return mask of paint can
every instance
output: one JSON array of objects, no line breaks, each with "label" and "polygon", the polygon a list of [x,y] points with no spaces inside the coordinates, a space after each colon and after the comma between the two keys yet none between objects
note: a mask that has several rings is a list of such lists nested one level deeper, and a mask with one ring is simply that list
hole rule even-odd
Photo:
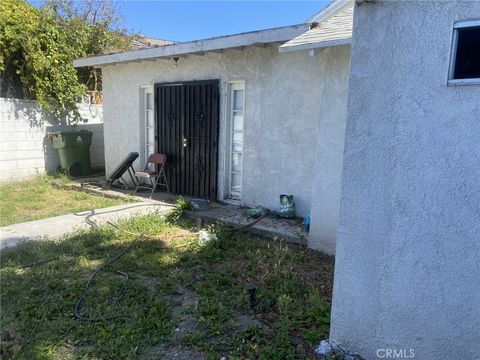
[{"label": "paint can", "polygon": [[280,217],[285,218],[295,218],[296,216],[296,207],[294,197],[293,195],[287,195],[284,194],[280,195],[280,209],[278,213]]}]

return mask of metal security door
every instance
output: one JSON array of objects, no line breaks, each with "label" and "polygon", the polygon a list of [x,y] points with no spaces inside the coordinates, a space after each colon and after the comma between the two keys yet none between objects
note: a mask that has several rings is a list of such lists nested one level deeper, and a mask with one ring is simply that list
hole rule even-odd
[{"label": "metal security door", "polygon": [[218,80],[155,85],[155,94],[158,137],[158,152],[167,154],[167,178],[172,192],[179,194],[215,200],[217,191],[217,155],[219,112]]}]

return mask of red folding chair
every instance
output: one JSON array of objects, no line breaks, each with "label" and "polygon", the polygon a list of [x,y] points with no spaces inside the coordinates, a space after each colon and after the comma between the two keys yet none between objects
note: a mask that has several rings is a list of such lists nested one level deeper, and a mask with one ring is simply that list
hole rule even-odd
[{"label": "red folding chair", "polygon": [[[150,200],[157,186],[164,186],[169,193],[168,182],[165,173],[165,165],[167,158],[165,154],[152,154],[148,157],[146,165],[143,171],[136,171],[134,176],[138,179],[137,185],[134,192],[134,196],[136,194],[137,190],[141,188],[146,189],[151,189]],[[139,178],[149,179],[151,186],[145,186],[145,179],[142,184]],[[150,164],[158,165],[159,168],[158,171],[150,169]]]}]

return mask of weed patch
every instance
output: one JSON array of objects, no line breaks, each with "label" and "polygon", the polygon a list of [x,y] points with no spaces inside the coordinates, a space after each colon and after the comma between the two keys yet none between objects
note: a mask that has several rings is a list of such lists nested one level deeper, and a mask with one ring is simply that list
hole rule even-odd
[{"label": "weed patch", "polygon": [[[118,225],[123,229],[152,236],[136,243],[129,252],[95,278],[86,294],[84,313],[90,316],[114,314],[119,311],[115,301],[124,282],[126,287],[121,297],[121,316],[112,320],[95,322],[74,320],[73,307],[92,271],[132,244],[136,237],[109,227],[77,234],[63,240],[28,243],[1,252],[1,355],[5,359],[188,359],[220,359],[298,359],[313,358],[313,350],[320,340],[328,336],[333,265],[332,258],[303,248],[262,239],[248,234],[223,230],[217,242],[201,246],[195,241],[197,235],[189,230],[169,223],[158,214],[136,217]],[[247,284],[255,284],[257,305],[251,309]],[[53,256],[56,260],[24,268],[28,265]],[[128,281],[117,272],[128,273]]]}]

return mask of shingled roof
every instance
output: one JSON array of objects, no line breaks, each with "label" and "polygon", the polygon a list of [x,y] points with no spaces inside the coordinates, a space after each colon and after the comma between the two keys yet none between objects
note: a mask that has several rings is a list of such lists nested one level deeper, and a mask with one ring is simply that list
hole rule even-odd
[{"label": "shingled roof", "polygon": [[142,35],[136,35],[132,37],[131,46],[131,50],[135,50],[147,48],[157,46],[162,46],[170,44],[174,43],[173,42],[168,40],[158,39]]},{"label": "shingled roof", "polygon": [[352,2],[349,2],[343,7],[339,9],[333,14],[324,20],[317,24],[312,24],[311,29],[287,42],[280,47],[280,51],[284,52],[300,50],[305,50],[322,47],[332,46],[336,45],[349,44],[352,36],[353,12],[354,6]]}]

